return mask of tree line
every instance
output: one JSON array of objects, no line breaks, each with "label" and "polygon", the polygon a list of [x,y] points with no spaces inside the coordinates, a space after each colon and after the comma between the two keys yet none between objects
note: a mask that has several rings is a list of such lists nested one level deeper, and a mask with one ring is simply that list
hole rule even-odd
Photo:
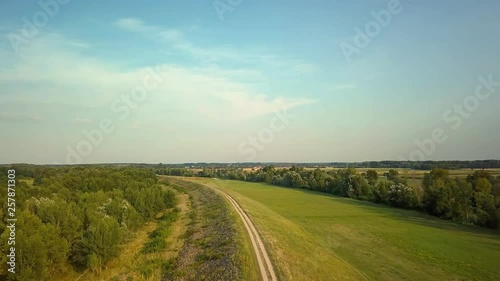
[{"label": "tree line", "polygon": [[206,168],[198,172],[183,168],[157,168],[156,173],[177,176],[193,176],[208,177],[255,182],[263,182],[283,187],[300,188],[356,199],[391,205],[400,208],[419,210],[446,219],[454,220],[466,224],[471,224],[491,228],[498,228],[500,217],[500,176],[494,177],[483,170],[477,171],[465,178],[452,178],[447,170],[436,168],[425,174],[422,183],[422,187],[409,186],[407,180],[396,170],[392,169],[380,176],[376,170],[368,170],[364,173],[358,173],[355,168],[350,168],[326,171],[321,169],[307,170],[302,167],[294,166],[290,168],[275,168],[272,164],[252,171],[240,169],[212,168]]},{"label": "tree line", "polygon": [[[172,191],[165,190],[157,181],[155,173],[152,169],[98,167],[89,166],[78,167],[11,166],[17,171],[16,212],[17,221],[16,228],[16,267],[20,270],[14,274],[7,274],[3,268],[0,275],[7,275],[8,280],[49,280],[52,275],[59,273],[63,274],[74,269],[81,271],[85,270],[100,271],[113,258],[119,254],[120,245],[125,238],[160,211],[175,206],[176,197]],[[0,201],[4,205],[0,213],[0,230],[2,241],[6,241],[9,231],[5,225],[7,193],[3,187],[0,191]],[[0,181],[7,183],[6,172],[2,171]],[[7,243],[2,243],[2,252],[7,252]],[[6,256],[2,255],[0,262],[6,265]],[[22,178],[35,178],[32,184]]]},{"label": "tree line", "polygon": [[383,168],[387,169],[394,168],[401,168],[419,170],[430,170],[436,168],[449,169],[447,170],[458,169],[487,169],[500,168],[500,160],[483,160],[461,161],[450,160],[444,161],[402,161],[387,160],[383,161],[346,162],[330,162],[308,163],[289,163],[283,162],[267,163],[255,162],[233,163],[194,163],[172,164],[127,164],[135,167],[148,168],[189,168],[193,169],[214,168],[249,168],[272,165],[276,167],[285,167],[294,165],[294,166],[307,168],[311,167],[318,168],[334,167],[335,168]]}]

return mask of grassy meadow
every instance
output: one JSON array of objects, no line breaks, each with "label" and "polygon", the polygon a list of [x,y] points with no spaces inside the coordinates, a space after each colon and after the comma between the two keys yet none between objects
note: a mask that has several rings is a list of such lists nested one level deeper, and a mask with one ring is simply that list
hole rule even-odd
[{"label": "grassy meadow", "polygon": [[296,189],[281,188],[265,184],[202,178],[189,178],[191,180],[224,190],[236,199],[249,215],[262,235],[279,276],[280,280],[500,280],[500,232],[461,225],[414,211],[398,209],[376,204]]}]

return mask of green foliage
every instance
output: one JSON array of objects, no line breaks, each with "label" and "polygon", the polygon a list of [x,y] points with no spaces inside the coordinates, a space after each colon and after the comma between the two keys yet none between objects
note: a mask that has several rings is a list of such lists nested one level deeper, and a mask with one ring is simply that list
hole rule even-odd
[{"label": "green foliage", "polygon": [[304,187],[307,185],[306,184],[298,173],[294,171],[292,171],[290,172],[285,174],[283,181],[284,186],[289,187],[299,188],[300,187]]},{"label": "green foliage", "polygon": [[93,219],[90,224],[84,235],[84,243],[89,252],[89,256],[93,258],[92,262],[95,260],[93,256],[97,257],[99,261],[99,265],[102,266],[112,258],[117,256],[122,237],[122,231],[116,219],[112,217],[103,217],[99,218]]},{"label": "green foliage", "polygon": [[373,186],[377,183],[378,178],[378,174],[376,170],[367,170],[366,173],[366,177],[368,181],[369,184]]},{"label": "green foliage", "polygon": [[437,167],[425,175],[422,182],[423,190],[408,185],[406,178],[402,178],[397,170],[391,169],[380,178],[376,170],[367,170],[365,174],[360,174],[353,168],[340,169],[326,172],[320,169],[309,170],[296,166],[286,169],[278,169],[273,166],[267,166],[257,170],[241,173],[241,169],[222,169],[206,168],[200,175],[220,178],[237,179],[255,182],[265,182],[286,187],[303,188],[315,191],[325,192],[344,197],[389,204],[396,207],[423,210],[430,214],[455,221],[493,228],[497,228],[499,223],[500,193],[500,179],[491,177],[486,171],[477,171],[467,177],[467,180],[450,178],[448,171]]},{"label": "green foliage", "polygon": [[430,173],[425,175],[423,182],[424,186],[424,207],[429,213],[449,219],[452,219],[466,223],[472,223],[481,226],[492,228],[498,228],[499,220],[498,210],[495,206],[492,191],[492,185],[490,182],[492,179],[486,171],[477,171],[465,180],[456,179],[454,180],[450,179],[449,174],[446,170],[440,169],[434,169]]},{"label": "green foliage", "polygon": [[164,276],[168,276],[166,275],[172,274],[172,272],[174,268],[175,264],[177,260],[176,258],[171,258],[169,259],[163,263],[162,268],[162,275]]},{"label": "green foliage", "polygon": [[159,252],[167,247],[166,240],[170,231],[171,226],[176,220],[178,216],[178,212],[174,211],[170,211],[159,218],[160,223],[156,229],[149,234],[150,239],[144,246],[142,250],[143,253],[148,253]]},{"label": "green foliage", "polygon": [[[19,165],[16,175],[34,177],[36,183],[32,186],[18,180],[16,195],[17,215],[18,221],[16,229],[17,273],[9,278],[13,280],[46,280],[58,271],[62,271],[72,265],[81,270],[89,269],[98,272],[108,262],[119,254],[119,246],[127,232],[136,230],[144,221],[152,218],[159,212],[176,205],[176,197],[172,191],[164,190],[164,186],[157,183],[156,176],[153,170],[132,168],[116,168],[96,166],[55,167]],[[2,220],[0,227],[2,241],[10,234]],[[6,189],[0,189],[0,200],[6,202]],[[7,252],[7,244],[2,246],[2,252]],[[6,182],[5,176],[1,175],[2,180]],[[6,258],[2,257],[0,261],[4,262]],[[3,218],[3,209],[0,214]]]},{"label": "green foliage", "polygon": [[10,280],[38,280],[42,281],[48,279],[48,261],[47,259],[48,251],[44,246],[42,238],[40,233],[28,234],[22,231],[19,231],[16,236],[19,245],[16,247],[17,253],[17,262],[16,267],[20,270],[14,275],[9,275]]},{"label": "green foliage", "polygon": [[68,203],[61,199],[57,198],[54,201],[43,197],[39,200],[33,197],[34,209],[35,214],[46,224],[50,224],[60,229],[61,233],[61,236],[71,243],[72,243],[79,237],[81,237],[83,224],[77,215],[76,206],[75,202]]},{"label": "green foliage", "polygon": [[399,183],[390,186],[388,191],[386,197],[387,202],[392,206],[409,209],[417,208],[419,205],[418,199],[414,189],[401,183]]},{"label": "green foliage", "polygon": [[145,278],[150,278],[157,268],[163,267],[162,266],[162,260],[160,259],[150,259],[140,264],[139,269],[140,274]]},{"label": "green foliage", "polygon": [[452,186],[452,191],[453,197],[450,204],[451,212],[451,217],[455,220],[460,221],[466,223],[474,223],[474,212],[472,202],[473,194],[472,185],[464,179],[456,179],[454,184]]},{"label": "green foliage", "polygon": [[146,253],[160,252],[161,251],[165,249],[167,245],[164,237],[162,236],[155,236],[155,237],[148,241],[144,246],[141,252]]},{"label": "green foliage", "polygon": [[[26,211],[22,211],[17,213],[16,236],[16,268],[17,270],[15,275],[9,275],[10,280],[47,280],[50,274],[55,272],[58,266],[64,262],[69,251],[69,244],[60,234],[60,230],[51,224],[43,224],[41,220],[36,216]],[[2,235],[2,238],[6,238],[8,234],[6,230]],[[5,253],[9,246],[5,243]]]},{"label": "green foliage", "polygon": [[95,253],[90,253],[87,257],[87,267],[94,272],[99,272],[102,266],[102,262],[98,255]]},{"label": "green foliage", "polygon": [[378,181],[373,189],[373,193],[372,201],[378,203],[386,203],[387,201],[387,194],[389,190],[389,189],[394,183],[391,181],[384,178],[378,180]]},{"label": "green foliage", "polygon": [[368,200],[370,199],[372,194],[371,193],[370,187],[367,180],[363,177],[359,175],[354,175],[356,176],[352,176],[349,178],[348,187],[348,192],[347,190],[348,197],[356,199],[364,200]]},{"label": "green foliage", "polygon": [[434,169],[429,173],[425,175],[423,181],[424,191],[423,206],[425,210],[431,214],[442,217],[447,218],[451,218],[451,203],[453,194],[452,189],[453,183],[449,176],[448,171],[441,169]]},{"label": "green foliage", "polygon": [[163,192],[163,200],[165,208],[172,208],[176,206],[177,204],[177,200],[174,192],[170,190],[168,190]]},{"label": "green foliage", "polygon": [[392,180],[393,181],[397,179],[398,177],[399,172],[393,169],[390,169],[386,175],[386,176],[388,180]]}]

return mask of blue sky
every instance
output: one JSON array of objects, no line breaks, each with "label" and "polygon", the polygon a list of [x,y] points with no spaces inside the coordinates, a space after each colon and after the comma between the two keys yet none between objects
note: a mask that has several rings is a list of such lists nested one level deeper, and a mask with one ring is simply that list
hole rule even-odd
[{"label": "blue sky", "polygon": [[[6,1],[0,3],[0,162],[63,163],[138,162],[154,163],[260,161],[319,162],[411,159],[416,160],[485,159],[500,158],[499,140],[500,71],[499,60],[500,3],[496,1],[357,1],[147,1],[48,1]],[[374,22],[379,28],[364,46],[355,45],[356,28],[367,34],[366,27]],[[143,86],[145,78],[151,86],[140,100],[130,100],[132,93]],[[453,107],[470,101],[475,106],[461,115]],[[390,21],[382,25],[372,14],[390,13]],[[358,51],[347,58],[341,44],[355,47]],[[431,140],[434,130],[442,130],[446,136],[440,141]],[[474,96],[477,87],[490,95],[482,100]],[[104,119],[113,129],[106,133],[101,126]],[[494,81],[489,88],[480,83],[486,79]],[[397,5],[399,13],[391,12],[390,5]],[[37,28],[35,33],[25,28],[30,24]]]}]

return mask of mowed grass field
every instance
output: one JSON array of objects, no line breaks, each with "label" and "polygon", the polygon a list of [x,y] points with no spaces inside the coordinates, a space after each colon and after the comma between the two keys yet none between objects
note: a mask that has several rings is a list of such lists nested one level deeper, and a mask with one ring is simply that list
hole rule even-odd
[{"label": "mowed grass field", "polygon": [[225,191],[236,199],[255,223],[265,242],[279,276],[280,280],[485,280],[500,280],[500,232],[460,225],[414,211],[398,209],[376,204],[296,189],[277,187],[265,184],[202,178],[187,178]]}]

